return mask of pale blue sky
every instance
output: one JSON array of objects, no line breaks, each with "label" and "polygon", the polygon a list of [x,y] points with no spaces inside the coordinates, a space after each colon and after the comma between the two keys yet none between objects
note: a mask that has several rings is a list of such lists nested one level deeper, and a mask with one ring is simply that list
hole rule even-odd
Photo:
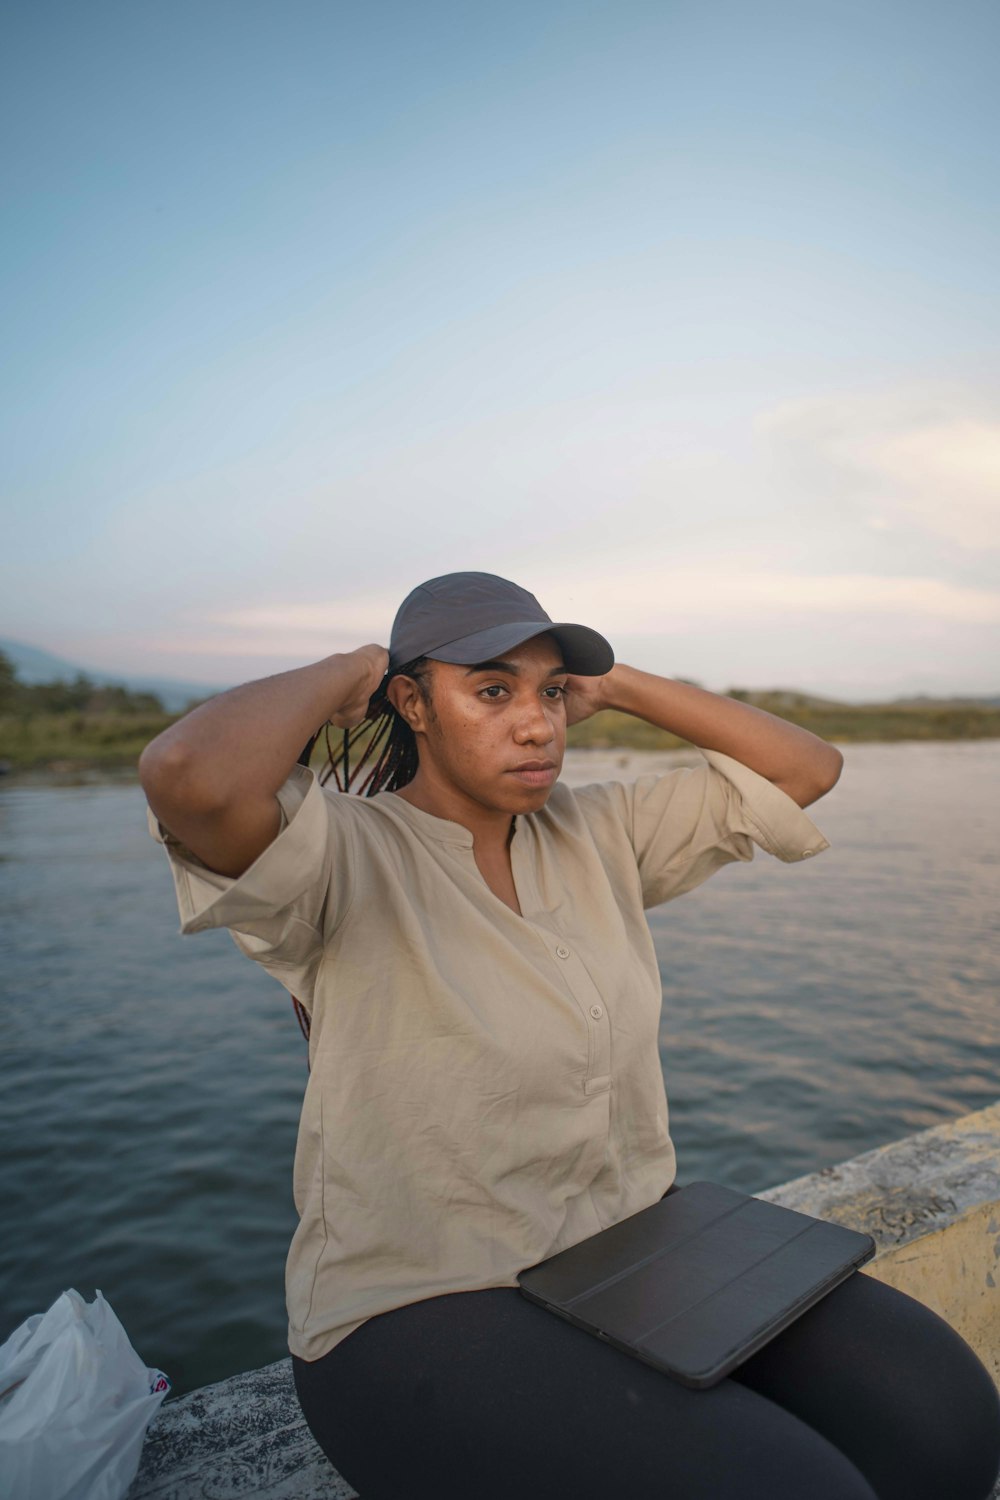
[{"label": "pale blue sky", "polygon": [[546,3],[496,5],[275,0],[41,3],[7,9],[3,30],[3,544],[0,631],[102,668],[226,683],[387,636],[395,603],[421,578],[459,567],[513,575],[557,615],[604,627],[625,659],[719,687],[785,685],[868,699],[904,691],[1000,691],[1000,108],[996,83],[1000,11],[991,3]]}]

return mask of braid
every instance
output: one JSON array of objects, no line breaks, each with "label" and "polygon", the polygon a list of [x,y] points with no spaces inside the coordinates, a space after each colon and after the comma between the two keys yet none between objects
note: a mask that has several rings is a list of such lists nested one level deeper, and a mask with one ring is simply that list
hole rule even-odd
[{"label": "braid", "polygon": [[[321,729],[328,761],[318,775],[324,786],[332,777],[339,791],[370,797],[382,791],[394,791],[411,782],[419,769],[415,734],[390,702],[385,691],[389,680],[388,676],[371,699],[367,718],[352,729],[344,731],[342,744],[335,752],[330,733],[332,726],[328,723]],[[427,701],[429,692],[426,680],[427,658],[421,657],[401,667],[394,675],[406,675],[415,680],[422,697]],[[360,755],[351,761],[360,746]]]},{"label": "braid", "polygon": [[[333,777],[338,791],[371,797],[384,790],[394,791],[411,782],[419,769],[415,735],[390,702],[386,694],[387,678],[372,697],[367,718],[351,729],[344,729],[341,746],[335,751],[331,738],[332,723],[327,722],[307,743],[298,759],[298,764],[309,767],[317,740],[323,737],[327,761],[317,777],[323,786]],[[429,701],[426,657],[420,657],[398,669],[393,675],[405,675],[414,679],[424,700]],[[361,746],[360,757],[351,765],[352,755]]]}]

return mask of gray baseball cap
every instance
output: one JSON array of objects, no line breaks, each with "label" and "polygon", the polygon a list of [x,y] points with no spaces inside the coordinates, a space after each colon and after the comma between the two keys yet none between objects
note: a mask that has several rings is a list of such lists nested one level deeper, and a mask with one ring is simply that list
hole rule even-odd
[{"label": "gray baseball cap", "polygon": [[614,665],[614,653],[608,641],[594,630],[581,625],[552,621],[533,595],[507,579],[483,572],[458,572],[432,579],[415,588],[401,604],[393,625],[389,649],[389,676],[417,658],[427,657],[454,664],[472,665],[498,658],[504,652],[542,633],[551,634],[560,646],[568,673],[587,676],[605,675]]}]

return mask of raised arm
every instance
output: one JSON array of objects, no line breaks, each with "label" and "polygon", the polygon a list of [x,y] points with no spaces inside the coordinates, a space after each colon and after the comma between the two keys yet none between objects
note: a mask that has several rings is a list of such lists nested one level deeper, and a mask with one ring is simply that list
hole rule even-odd
[{"label": "raised arm", "polygon": [[807,730],[749,704],[619,663],[604,678],[569,678],[566,716],[571,724],[605,708],[625,712],[674,733],[700,747],[721,751],[755,771],[787,793],[800,807],[806,807],[828,792],[839,778],[844,758],[834,746]]},{"label": "raised arm", "polygon": [[162,824],[209,867],[229,877],[242,874],[278,834],[281,815],[276,796],[307,741],[327,719],[345,728],[363,721],[370,698],[382,679],[388,659],[385,649],[373,643],[350,653],[334,655],[316,663],[237,687],[200,705],[152,741],[143,752],[139,764],[140,778],[151,808]]}]

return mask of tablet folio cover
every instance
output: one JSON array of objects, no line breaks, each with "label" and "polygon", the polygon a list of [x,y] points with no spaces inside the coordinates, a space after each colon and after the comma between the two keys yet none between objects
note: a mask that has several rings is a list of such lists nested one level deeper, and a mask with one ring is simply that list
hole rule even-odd
[{"label": "tablet folio cover", "polygon": [[873,1255],[876,1247],[870,1236],[711,1183],[700,1182],[675,1191],[652,1206],[521,1273],[518,1282],[524,1295],[687,1385],[701,1388],[714,1384],[761,1347]]}]

